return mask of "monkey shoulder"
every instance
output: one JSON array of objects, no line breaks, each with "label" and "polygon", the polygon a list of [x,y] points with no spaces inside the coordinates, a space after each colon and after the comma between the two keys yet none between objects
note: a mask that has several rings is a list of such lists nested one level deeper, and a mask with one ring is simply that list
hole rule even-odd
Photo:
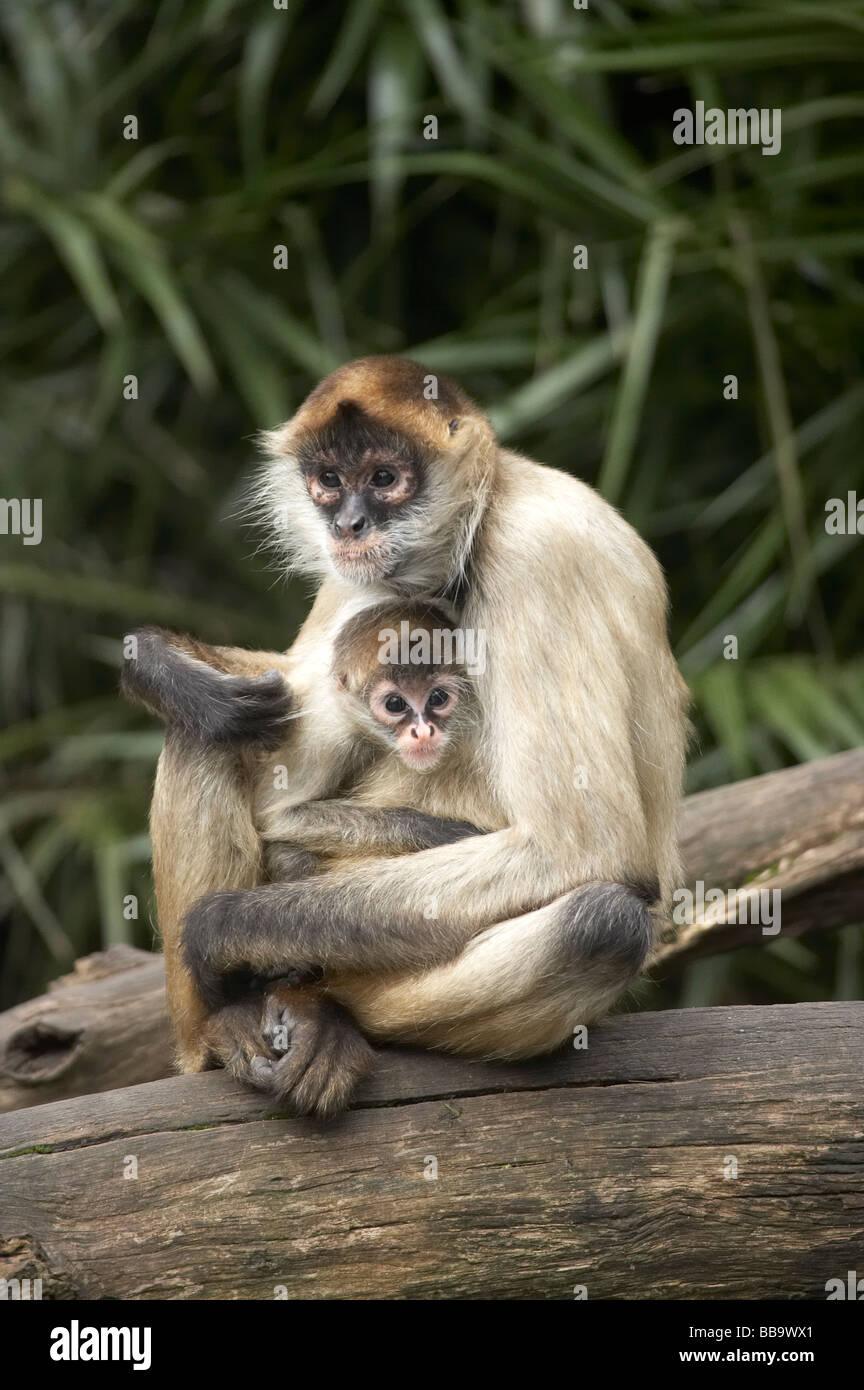
[{"label": "monkey shoulder", "polygon": [[665,614],[666,592],[662,570],[650,547],[625,518],[591,486],[570,474],[506,451],[502,457],[502,488],[493,503],[496,523],[485,534],[487,568],[509,579],[511,584],[545,588],[548,582],[572,587],[572,595],[592,593],[600,597],[603,586],[632,593],[637,604],[645,598],[653,608],[659,602]]}]

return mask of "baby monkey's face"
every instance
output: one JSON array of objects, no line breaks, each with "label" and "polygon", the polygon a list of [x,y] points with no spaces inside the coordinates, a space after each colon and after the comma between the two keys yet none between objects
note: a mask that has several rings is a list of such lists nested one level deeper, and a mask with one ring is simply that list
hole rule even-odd
[{"label": "baby monkey's face", "polygon": [[370,713],[386,739],[398,752],[404,763],[414,770],[428,770],[435,766],[450,741],[451,733],[448,724],[459,702],[459,681],[448,672],[410,673],[387,671],[374,685],[368,695]]}]

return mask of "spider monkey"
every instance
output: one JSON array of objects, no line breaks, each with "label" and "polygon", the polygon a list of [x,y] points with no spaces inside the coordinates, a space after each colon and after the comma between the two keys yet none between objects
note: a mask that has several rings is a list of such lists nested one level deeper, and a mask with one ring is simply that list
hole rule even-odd
[{"label": "spider monkey", "polygon": [[[384,357],[351,362],[322,381],[286,425],[264,437],[268,463],[258,482],[259,510],[273,522],[286,563],[322,581],[310,615],[288,654],[219,649],[223,675],[239,682],[227,702],[200,700],[196,730],[183,723],[165,741],[152,808],[155,877],[181,1067],[194,1072],[217,1059],[301,1109],[327,1113],[344,1105],[370,1060],[364,1034],[494,1057],[527,1057],[556,1047],[581,1023],[598,1018],[638,979],[678,874],[675,824],[687,733],[687,693],[668,647],[664,577],[651,552],[618,514],[584,483],[500,447],[487,417],[457,386],[412,362]],[[313,801],[323,731],[290,709],[330,673],[336,636],[349,616],[373,602],[456,601],[461,627],[486,634],[487,667],[474,678],[470,774],[452,762],[452,793],[432,810],[487,830],[406,855],[376,852],[304,877],[264,883],[258,818],[272,782],[265,744],[289,758],[304,801]],[[261,1019],[260,999],[215,1009],[221,982],[246,965],[268,978],[322,972],[323,983],[291,990],[273,985]],[[266,1039],[278,1011],[289,1014],[291,1049],[275,1058]],[[144,700],[161,678],[145,646],[133,683]],[[187,641],[164,637],[180,657],[198,659]]]}]

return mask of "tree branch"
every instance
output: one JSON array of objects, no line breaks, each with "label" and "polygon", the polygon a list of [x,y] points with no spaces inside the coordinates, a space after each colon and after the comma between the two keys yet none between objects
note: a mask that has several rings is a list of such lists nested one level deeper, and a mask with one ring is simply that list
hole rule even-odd
[{"label": "tree branch", "polygon": [[351,1112],[331,1124],[282,1117],[269,1100],[216,1073],[181,1077],[21,1111],[0,1119],[0,1277],[42,1278],[42,1298],[123,1299],[570,1299],[584,1285],[590,1298],[824,1299],[826,1282],[860,1268],[864,1114],[859,1062],[864,1046],[864,1005],[838,1003],[685,1010],[622,1016],[589,1032],[588,1047],[536,1063],[504,1066],[387,1050]]}]

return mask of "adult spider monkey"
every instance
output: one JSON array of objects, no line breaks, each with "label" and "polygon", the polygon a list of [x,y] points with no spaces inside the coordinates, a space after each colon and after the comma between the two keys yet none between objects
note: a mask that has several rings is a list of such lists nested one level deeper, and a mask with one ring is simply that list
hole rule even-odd
[{"label": "adult spider monkey", "polygon": [[[265,437],[269,462],[258,483],[259,510],[276,523],[287,563],[322,580],[313,608],[291,650],[283,655],[203,648],[166,634],[148,638],[126,674],[127,689],[147,703],[174,702],[175,716],[160,762],[152,812],[154,869],[180,1066],[195,1072],[217,1060],[302,1109],[326,1113],[344,1106],[370,1058],[362,1033],[494,1057],[523,1057],[550,1049],[603,1012],[638,978],[677,876],[676,816],[687,731],[687,694],[667,644],[665,583],[655,557],[623,519],[587,485],[499,447],[488,419],[460,388],[409,361],[382,356],[347,364],[319,383],[289,423]],[[472,678],[477,726],[470,764],[449,815],[483,826],[476,806],[494,805],[501,827],[406,856],[375,856],[292,881],[263,883],[259,818],[272,781],[273,744],[304,800],[314,800],[321,725],[288,716],[331,672],[334,639],[348,616],[373,602],[443,597],[459,602],[461,627],[486,635],[486,669]],[[315,986],[271,985],[262,1011],[260,994],[222,1006],[237,971],[291,980],[323,975]],[[275,1018],[291,1032],[291,1047],[281,1056],[269,1045]],[[211,701],[200,691],[214,678],[235,683]]]}]

